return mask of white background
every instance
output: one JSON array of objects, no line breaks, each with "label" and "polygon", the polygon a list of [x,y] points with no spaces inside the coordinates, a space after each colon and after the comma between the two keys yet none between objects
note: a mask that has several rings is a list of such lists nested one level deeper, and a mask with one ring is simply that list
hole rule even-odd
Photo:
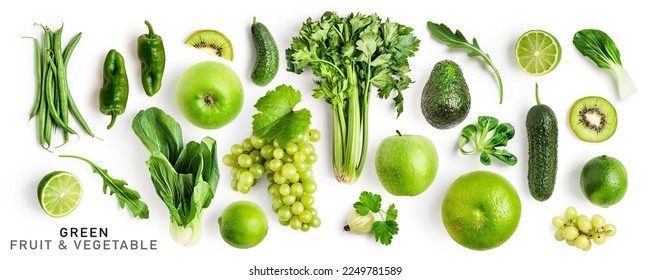
[{"label": "white background", "polygon": [[[510,1],[437,1],[423,6],[426,1],[187,1],[169,4],[158,1],[18,1],[0,10],[2,100],[0,107],[2,126],[2,214],[0,279],[47,277],[62,279],[159,277],[174,278],[244,279],[269,278],[248,276],[248,270],[254,266],[329,268],[341,270],[345,266],[403,266],[402,276],[369,277],[375,279],[435,279],[480,277],[510,279],[526,278],[648,275],[641,258],[648,249],[648,223],[644,221],[649,192],[647,185],[647,121],[643,121],[648,101],[647,40],[645,27],[649,26],[647,14],[640,4],[629,5],[624,1],[554,1],[532,2]],[[255,102],[265,91],[285,82],[303,91],[303,106],[313,111],[312,125],[323,133],[316,147],[320,157],[313,169],[319,188],[315,195],[322,226],[305,233],[278,225],[264,184],[259,184],[247,196],[230,190],[230,171],[220,162],[222,176],[214,200],[204,214],[202,239],[196,247],[187,248],[174,244],[168,232],[168,211],[154,191],[145,162],[149,155],[129,126],[137,111],[153,106],[161,107],[182,125],[185,142],[211,136],[218,140],[219,157],[249,134]],[[270,28],[282,53],[307,17],[318,18],[327,9],[345,15],[351,12],[375,13],[414,28],[415,35],[422,41],[415,58],[410,59],[414,83],[405,93],[405,113],[397,120],[391,102],[371,97],[369,153],[365,171],[355,186],[337,183],[331,172],[331,115],[327,103],[311,97],[313,75],[306,73],[299,76],[284,71],[286,61],[281,58],[281,69],[272,84],[262,89],[252,84],[249,77],[255,56],[249,30],[253,15]],[[496,249],[479,252],[459,246],[448,236],[441,221],[440,205],[446,189],[457,176],[478,169],[501,173],[514,184],[522,201],[522,215],[518,229],[506,243]],[[102,142],[84,135],[49,154],[37,144],[36,122],[26,120],[34,98],[33,44],[20,36],[42,36],[36,21],[56,28],[64,21],[64,43],[80,30],[84,33],[68,67],[68,82],[82,113]],[[207,131],[192,126],[181,115],[175,103],[175,83],[185,68],[198,61],[219,60],[182,44],[188,35],[199,29],[219,29],[231,39],[235,53],[234,62],[225,62],[237,72],[245,86],[245,106],[235,121],[222,129]],[[437,145],[440,163],[437,177],[429,189],[418,197],[394,197],[383,190],[374,171],[375,150],[381,140],[399,130],[405,134],[424,134]],[[555,192],[547,202],[537,202],[530,196],[527,185],[527,142],[525,132],[525,113],[534,104],[534,82],[539,82],[541,101],[554,109],[559,121],[559,166]],[[419,109],[421,91],[434,63],[449,58],[461,65],[472,95],[472,108],[466,120],[458,127],[444,131],[429,127]],[[514,168],[496,162],[490,167],[481,166],[478,157],[461,156],[455,142],[464,124],[474,123],[479,115],[490,115],[514,124],[517,134],[507,146],[520,160]],[[8,250],[11,239],[60,240],[59,231],[63,227],[107,227],[110,239],[158,239],[158,251],[59,251],[54,244],[50,251],[28,251]],[[629,191],[620,203],[606,209],[590,204],[579,191],[579,173],[585,161],[604,153],[622,160],[629,172]],[[360,192],[366,190],[381,194],[386,203],[394,202],[399,210],[400,231],[390,246],[379,245],[372,237],[342,232],[346,217]],[[604,30],[618,43],[624,65],[637,84],[640,91],[626,100],[619,100],[613,76],[579,54],[571,42],[573,34],[584,27]],[[237,200],[250,200],[263,206],[269,219],[269,233],[259,246],[246,250],[232,248],[220,238],[217,219],[226,205]],[[551,217],[562,214],[569,204],[588,215],[599,213],[618,227],[617,235],[587,253],[554,240]],[[566,120],[571,103],[586,95],[599,95],[611,101],[618,111],[619,126],[615,135],[605,143],[589,144],[574,136]],[[111,131],[104,130],[110,118],[99,113],[97,105],[103,59],[110,48],[116,48],[126,59],[131,91],[127,108]],[[563,47],[563,58],[557,69],[543,77],[530,77],[518,68],[513,57],[516,39],[529,29],[543,29],[555,35]],[[64,218],[52,219],[39,208],[35,190],[41,177],[54,170],[67,170],[79,176],[84,185],[83,199],[76,210]],[[141,88],[136,50],[136,38],[147,31],[143,21],[147,18],[165,41],[167,64],[162,90],[153,97],[147,97]],[[86,156],[139,192],[151,211],[149,220],[134,220],[126,210],[119,209],[115,198],[101,193],[101,180],[84,162],[56,157],[59,153]],[[462,30],[469,39],[476,37],[483,49],[491,55],[504,81],[504,104],[498,105],[498,90],[493,74],[480,60],[467,57],[465,51],[449,49],[429,35],[425,25],[428,20]],[[318,277],[285,277],[289,279],[313,279]],[[334,280],[343,276],[317,278]]]}]

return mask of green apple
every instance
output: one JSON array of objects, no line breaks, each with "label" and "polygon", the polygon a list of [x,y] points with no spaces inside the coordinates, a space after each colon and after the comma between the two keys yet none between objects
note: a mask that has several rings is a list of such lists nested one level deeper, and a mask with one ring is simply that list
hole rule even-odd
[{"label": "green apple", "polygon": [[384,188],[390,193],[397,196],[415,196],[420,194],[426,190],[433,182],[437,173],[438,163],[438,158],[436,148],[432,141],[425,137],[420,135],[400,135],[399,130],[397,135],[390,136],[384,139],[377,148],[375,163],[376,172]]},{"label": "green apple", "polygon": [[242,83],[236,73],[229,67],[222,63],[214,61],[205,61],[190,66],[181,76],[177,83],[176,92],[177,103],[181,112],[186,118],[190,122],[198,127],[206,129],[216,129],[224,126],[234,120],[242,109],[244,96]]}]

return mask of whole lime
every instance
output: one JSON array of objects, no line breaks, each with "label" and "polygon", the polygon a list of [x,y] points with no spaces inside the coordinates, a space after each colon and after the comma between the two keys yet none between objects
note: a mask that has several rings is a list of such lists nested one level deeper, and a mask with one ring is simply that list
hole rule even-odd
[{"label": "whole lime", "polygon": [[617,203],[623,198],[626,192],[628,184],[627,172],[623,164],[616,158],[603,155],[588,161],[583,167],[580,178],[580,185],[582,192],[589,201],[596,205],[603,207],[608,207]]},{"label": "whole lime", "polygon": [[218,220],[221,236],[228,244],[234,247],[244,249],[253,247],[259,244],[266,236],[268,229],[268,223],[266,215],[259,205],[248,201],[238,201],[232,203],[225,208]]},{"label": "whole lime", "polygon": [[442,217],[443,223],[450,237],[459,244],[467,248],[475,250],[486,250],[498,247],[510,238],[517,228],[521,214],[521,201],[515,189],[507,179],[495,173],[486,171],[474,171],[461,176],[454,181],[448,189],[442,203]]}]

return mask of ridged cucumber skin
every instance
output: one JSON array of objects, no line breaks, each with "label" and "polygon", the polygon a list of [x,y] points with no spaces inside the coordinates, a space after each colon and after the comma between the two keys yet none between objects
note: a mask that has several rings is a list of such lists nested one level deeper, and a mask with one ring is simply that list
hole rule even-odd
[{"label": "ridged cucumber skin", "polygon": [[544,201],[550,198],[554,190],[557,172],[558,131],[557,119],[551,108],[544,104],[533,106],[528,112],[526,122],[527,135],[529,143],[528,178],[529,189],[532,197],[538,201]]},{"label": "ridged cucumber skin", "polygon": [[251,29],[253,41],[256,51],[256,60],[251,74],[251,78],[254,83],[259,86],[264,86],[270,83],[278,72],[279,66],[279,52],[275,41],[267,27],[263,24],[254,20]]}]

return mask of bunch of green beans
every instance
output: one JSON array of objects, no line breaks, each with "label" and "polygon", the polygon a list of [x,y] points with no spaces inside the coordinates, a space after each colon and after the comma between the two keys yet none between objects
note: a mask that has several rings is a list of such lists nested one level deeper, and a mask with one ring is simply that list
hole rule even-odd
[{"label": "bunch of green beans", "polygon": [[60,127],[63,137],[63,142],[59,147],[68,142],[70,134],[79,135],[69,125],[69,113],[73,116],[87,134],[94,138],[93,133],[80,113],[70,93],[67,80],[67,65],[73,52],[81,37],[81,33],[77,33],[63,50],[62,45],[62,36],[63,26],[55,31],[44,25],[39,25],[43,28],[42,47],[38,39],[28,36],[34,41],[35,57],[36,91],[35,101],[30,112],[29,120],[38,115],[38,140],[43,149],[50,149],[52,141],[52,136]]}]

